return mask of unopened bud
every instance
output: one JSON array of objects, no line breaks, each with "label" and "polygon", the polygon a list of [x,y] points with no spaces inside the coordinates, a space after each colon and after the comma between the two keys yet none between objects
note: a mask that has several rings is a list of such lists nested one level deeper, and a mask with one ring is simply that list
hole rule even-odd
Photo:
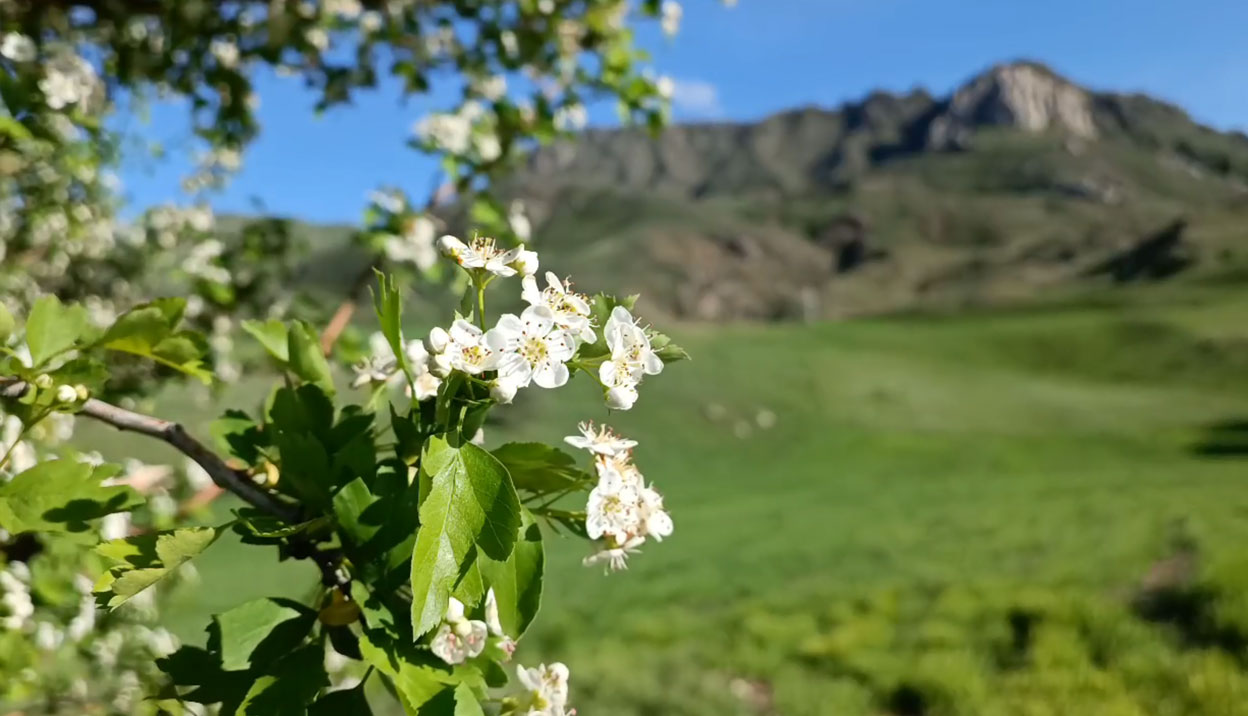
[{"label": "unopened bud", "polygon": [[81,384],[79,384],[74,387],[74,389],[79,400],[86,401],[90,396],[90,392],[86,386]]},{"label": "unopened bud", "polygon": [[78,398],[78,394],[74,387],[69,385],[62,385],[57,388],[55,395],[57,402],[62,403],[74,403]]},{"label": "unopened bud", "polygon": [[52,387],[53,383],[53,379],[47,374],[40,374],[33,382],[35,386],[40,389],[48,389]]}]

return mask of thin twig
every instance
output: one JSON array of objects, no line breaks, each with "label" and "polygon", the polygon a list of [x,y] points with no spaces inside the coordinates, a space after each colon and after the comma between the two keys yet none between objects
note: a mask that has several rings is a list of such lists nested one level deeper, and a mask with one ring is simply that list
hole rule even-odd
[{"label": "thin twig", "polygon": [[[134,432],[163,440],[201,466],[218,486],[236,495],[254,507],[288,522],[296,522],[299,517],[297,509],[276,499],[253,483],[245,472],[231,468],[218,456],[189,434],[181,424],[138,413],[92,398],[84,402],[79,414],[110,425],[120,430]],[[14,398],[24,395],[28,387],[25,382],[9,378],[0,378],[0,396]]]}]

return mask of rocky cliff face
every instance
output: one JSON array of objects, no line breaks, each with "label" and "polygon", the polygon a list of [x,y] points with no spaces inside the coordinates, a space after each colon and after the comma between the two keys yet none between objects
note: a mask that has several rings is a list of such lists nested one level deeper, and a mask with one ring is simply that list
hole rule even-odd
[{"label": "rocky cliff face", "polygon": [[1093,114],[1092,98],[1090,93],[1042,67],[1029,62],[997,66],[977,77],[956,91],[939,114],[932,119],[927,129],[928,145],[936,149],[963,148],[976,129],[989,126],[1014,128],[1028,132],[1059,131],[1081,139],[1094,139],[1098,133]]}]

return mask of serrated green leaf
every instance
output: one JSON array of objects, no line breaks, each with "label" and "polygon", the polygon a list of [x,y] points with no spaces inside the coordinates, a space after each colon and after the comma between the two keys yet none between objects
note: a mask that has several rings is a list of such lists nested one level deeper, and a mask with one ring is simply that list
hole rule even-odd
[{"label": "serrated green leaf", "polygon": [[519,500],[506,468],[486,451],[470,443],[452,445],[443,437],[434,437],[429,440],[421,462],[422,483],[427,482],[430,489],[420,508],[420,526],[413,551],[411,581],[413,594],[412,611],[413,633],[418,636],[430,630],[442,620],[452,590],[467,567],[475,545],[486,555],[499,560],[508,559],[520,526]]},{"label": "serrated green leaf", "polygon": [[545,557],[541,531],[528,510],[522,510],[522,520],[518,539],[509,558],[499,561],[483,555],[478,558],[479,568],[487,587],[493,588],[498,606],[500,623],[507,635],[517,639],[527,630],[539,611],[543,587]]},{"label": "serrated green leaf", "polygon": [[116,466],[94,468],[90,465],[72,460],[61,459],[43,462],[17,475],[9,482],[0,486],[0,526],[11,533],[32,532],[82,533],[93,529],[89,522],[113,513],[128,511],[144,504],[143,498],[128,486],[106,486],[101,483],[111,474],[115,474]]},{"label": "serrated green leaf", "polygon": [[206,704],[222,703],[221,714],[233,714],[255,680],[255,675],[247,672],[226,672],[221,667],[219,657],[202,648],[194,646],[183,646],[174,653],[156,661],[158,668],[169,676],[172,685],[183,687],[196,687],[191,691],[180,696],[180,700]]},{"label": "serrated green leaf", "polygon": [[402,334],[401,321],[402,302],[400,293],[392,277],[388,279],[385,274],[377,271],[378,289],[374,296],[374,306],[381,330],[396,357],[398,367],[404,374],[410,383],[413,379],[411,367],[408,363]]},{"label": "serrated green leaf", "polygon": [[282,431],[277,434],[275,441],[279,451],[281,481],[278,485],[319,509],[327,508],[330,502],[330,491],[334,481],[328,456],[322,443],[315,437],[309,434],[291,433]]},{"label": "serrated green leaf", "polygon": [[239,671],[255,667],[263,669],[286,654],[306,637],[316,620],[316,612],[298,603],[286,599],[264,598],[250,601],[213,617],[220,650],[222,668],[227,671]]},{"label": "serrated green leaf", "polygon": [[507,443],[491,452],[506,467],[517,489],[530,491],[539,494],[547,494],[594,484],[595,479],[577,466],[576,459],[558,449],[543,443],[527,442],[523,443]]},{"label": "serrated green leaf", "polygon": [[324,668],[324,654],[322,646],[310,644],[293,651],[277,665],[272,674],[258,678],[247,693],[237,712],[237,716],[306,716],[308,708],[322,688],[329,686],[329,680]]},{"label": "serrated green leaf", "polygon": [[202,552],[216,540],[222,531],[211,527],[192,527],[146,534],[109,541],[96,546],[96,552],[115,564],[97,580],[94,590],[98,604],[114,609],[149,587],[173,573],[176,569]]},{"label": "serrated green leaf", "polygon": [[262,450],[269,446],[270,440],[263,427],[241,410],[229,410],[210,424],[209,430],[217,443],[225,452],[249,465],[257,465],[262,457]]},{"label": "serrated green leaf", "polygon": [[331,370],[321,348],[317,331],[308,322],[296,321],[289,328],[288,341],[289,367],[291,372],[306,382],[318,386],[331,396],[334,392],[334,387]]},{"label": "serrated green leaf", "polygon": [[207,349],[206,341],[201,335],[188,331],[177,331],[177,325],[181,320],[185,307],[185,300],[180,298],[165,298],[140,305],[121,315],[94,345],[101,348],[140,356],[197,378],[206,383],[211,381],[211,373],[203,368],[201,360]]},{"label": "serrated green leaf", "polygon": [[415,714],[419,708],[458,681],[451,670],[428,650],[411,643],[400,643],[378,630],[370,629],[364,632],[360,640],[360,649],[364,660],[390,679],[399,695],[407,714]]},{"label": "serrated green leaf", "polygon": [[248,333],[253,336],[270,355],[285,365],[290,359],[288,330],[285,324],[275,319],[270,319],[266,321],[248,320],[241,322],[241,327]]},{"label": "serrated green leaf", "polygon": [[31,367],[39,367],[54,356],[72,347],[84,333],[87,327],[87,315],[84,307],[75,303],[65,307],[56,296],[48,295],[37,299],[31,309],[26,322],[26,340],[31,356]]},{"label": "serrated green leaf", "polygon": [[308,716],[372,716],[372,712],[366,697],[363,684],[354,688],[335,691],[323,696],[314,703],[308,712]]}]

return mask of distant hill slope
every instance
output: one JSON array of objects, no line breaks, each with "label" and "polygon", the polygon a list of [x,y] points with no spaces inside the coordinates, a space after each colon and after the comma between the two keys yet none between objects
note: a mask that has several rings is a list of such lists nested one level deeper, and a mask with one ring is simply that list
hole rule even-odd
[{"label": "distant hill slope", "polygon": [[544,264],[590,287],[643,294],[649,312],[696,320],[811,318],[991,305],[1179,275],[1189,280],[1248,275],[1248,136],[1204,128],[1174,106],[1143,96],[1089,91],[1034,63],[1020,62],[992,67],[942,99],[918,90],[901,96],[880,92],[832,110],[805,107],[753,122],[675,125],[656,139],[641,130],[589,130],[576,139],[541,149],[503,189],[529,206]]},{"label": "distant hill slope", "polygon": [[1142,96],[1091,92],[1034,63],[995,66],[943,99],[918,90],[901,96],[878,92],[834,110],[804,108],[753,122],[673,126],[655,140],[641,130],[590,130],[577,140],[543,149],[508,184],[509,193],[525,200],[537,220],[539,241],[560,261],[555,265],[592,285],[644,292],[654,308],[681,317],[711,320],[844,315],[1023,300],[1058,290],[1078,290],[1115,281],[1154,279],[1182,272],[1204,277],[1248,265],[1248,136],[1201,127],[1176,107]]}]

